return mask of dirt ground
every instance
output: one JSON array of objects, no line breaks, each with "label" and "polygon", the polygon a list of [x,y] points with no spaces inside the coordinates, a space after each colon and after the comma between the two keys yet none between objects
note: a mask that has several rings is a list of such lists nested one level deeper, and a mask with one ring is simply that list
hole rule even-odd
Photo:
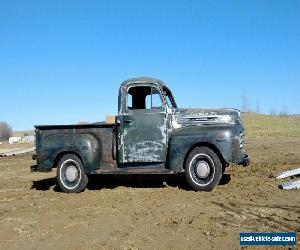
[{"label": "dirt ground", "polygon": [[[300,190],[282,190],[278,188],[279,182],[273,177],[279,172],[300,166],[300,135],[293,133],[283,136],[270,132],[266,137],[256,133],[260,128],[248,119],[245,124],[249,127],[247,151],[252,158],[251,166],[245,169],[234,165],[228,167],[219,186],[212,193],[196,192],[189,189],[183,176],[101,176],[92,178],[86,190],[78,194],[62,194],[56,185],[55,172],[47,173],[30,173],[29,167],[34,164],[30,154],[0,159],[0,249],[153,249],[253,249],[239,246],[239,232],[265,232],[298,231],[298,241],[300,241]],[[268,247],[272,249],[288,249],[288,247]]]}]

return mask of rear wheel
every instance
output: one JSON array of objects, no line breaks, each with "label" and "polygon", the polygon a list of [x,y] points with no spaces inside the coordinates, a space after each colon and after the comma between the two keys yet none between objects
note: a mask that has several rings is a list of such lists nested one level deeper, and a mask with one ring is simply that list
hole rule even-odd
[{"label": "rear wheel", "polygon": [[209,191],[213,190],[216,185],[220,182],[222,175],[222,164],[219,157],[214,151],[207,147],[197,147],[190,152],[187,158],[185,165],[185,173],[187,181],[192,188],[196,191]]},{"label": "rear wheel", "polygon": [[82,163],[80,159],[76,155],[72,154],[65,154],[60,160],[57,166],[57,181],[59,186],[63,192],[70,193],[77,193],[83,191],[87,185],[88,181],[88,178],[84,170],[83,164]]}]

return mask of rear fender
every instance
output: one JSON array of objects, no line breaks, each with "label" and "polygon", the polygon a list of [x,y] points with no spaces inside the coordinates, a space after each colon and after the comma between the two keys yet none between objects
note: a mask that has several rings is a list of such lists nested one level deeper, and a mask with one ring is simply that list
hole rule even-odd
[{"label": "rear fender", "polygon": [[86,173],[88,173],[92,171],[99,166],[101,154],[101,146],[100,141],[95,138],[92,134],[55,134],[46,136],[43,140],[42,147],[37,149],[38,171],[47,172],[51,171],[53,167],[56,167],[59,160],[64,154],[71,153],[77,155],[82,161],[84,165]]}]

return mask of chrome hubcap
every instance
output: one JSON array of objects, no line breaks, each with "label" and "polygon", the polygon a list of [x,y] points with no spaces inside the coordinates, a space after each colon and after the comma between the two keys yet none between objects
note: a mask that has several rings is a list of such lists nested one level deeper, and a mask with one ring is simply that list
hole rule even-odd
[{"label": "chrome hubcap", "polygon": [[77,179],[78,175],[78,168],[77,170],[76,166],[72,165],[69,165],[66,169],[65,175],[67,180],[67,181],[72,182],[73,182]]},{"label": "chrome hubcap", "polygon": [[197,174],[199,178],[206,178],[210,173],[210,169],[209,164],[205,161],[199,161],[196,165],[196,174]]}]

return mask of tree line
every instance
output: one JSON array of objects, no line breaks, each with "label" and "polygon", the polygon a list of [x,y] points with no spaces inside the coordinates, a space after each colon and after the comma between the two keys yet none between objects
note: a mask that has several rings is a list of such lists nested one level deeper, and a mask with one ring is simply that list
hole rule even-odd
[{"label": "tree line", "polygon": [[[241,97],[241,111],[244,112],[254,112],[259,114],[261,111],[261,106],[259,98],[258,100],[257,98],[255,108],[254,108],[251,107],[249,99],[245,92],[243,94]],[[277,108],[272,107],[269,112],[270,115],[276,115],[285,116],[289,115],[289,113],[286,106],[284,104],[280,110],[275,109]]]},{"label": "tree line", "polygon": [[12,127],[6,122],[0,121],[0,141],[5,141],[9,139],[10,136],[11,138],[12,132]]}]

